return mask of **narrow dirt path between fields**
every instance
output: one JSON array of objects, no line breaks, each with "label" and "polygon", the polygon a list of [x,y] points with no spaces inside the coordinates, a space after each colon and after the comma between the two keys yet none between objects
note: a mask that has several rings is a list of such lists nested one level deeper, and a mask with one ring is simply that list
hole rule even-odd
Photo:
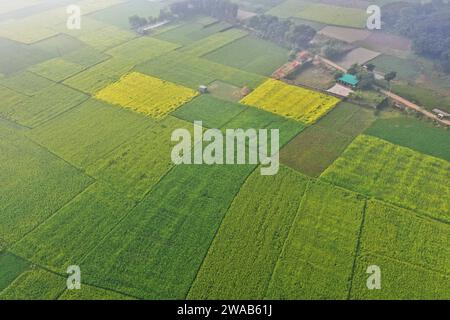
[{"label": "narrow dirt path between fields", "polygon": [[441,119],[436,115],[417,105],[406,99],[391,92],[385,91],[386,90],[381,90],[380,92],[397,102],[407,107],[423,114],[428,117],[445,125],[450,126],[450,120],[447,120]]}]

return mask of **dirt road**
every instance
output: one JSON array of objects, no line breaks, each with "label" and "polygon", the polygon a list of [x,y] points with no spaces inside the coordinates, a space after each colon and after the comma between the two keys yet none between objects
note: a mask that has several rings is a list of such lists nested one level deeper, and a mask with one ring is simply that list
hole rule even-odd
[{"label": "dirt road", "polygon": [[423,114],[428,117],[445,125],[450,126],[450,121],[448,120],[441,119],[436,115],[417,105],[391,92],[385,91],[386,90],[381,90],[381,94],[382,93],[395,101],[400,103],[406,107],[407,107]]}]

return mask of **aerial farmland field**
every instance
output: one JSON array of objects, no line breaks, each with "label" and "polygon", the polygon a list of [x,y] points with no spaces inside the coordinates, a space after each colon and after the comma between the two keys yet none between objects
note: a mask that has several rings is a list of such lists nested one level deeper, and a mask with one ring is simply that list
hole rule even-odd
[{"label": "aerial farmland field", "polygon": [[[144,300],[166,313],[178,311],[159,300],[172,300],[182,318],[215,318],[200,307],[214,300],[249,300],[271,309],[273,300],[312,300],[450,300],[450,96],[450,63],[445,38],[450,4],[439,1],[375,1],[383,13],[382,31],[366,29],[368,0],[0,0],[0,300],[32,300]],[[401,27],[415,13],[423,23]],[[250,316],[249,310],[242,306],[240,315]],[[369,97],[380,97],[375,104]]]}]

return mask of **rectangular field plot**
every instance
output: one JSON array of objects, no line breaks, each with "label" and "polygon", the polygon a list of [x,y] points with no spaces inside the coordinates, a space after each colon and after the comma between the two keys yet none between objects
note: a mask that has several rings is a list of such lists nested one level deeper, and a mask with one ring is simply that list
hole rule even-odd
[{"label": "rectangular field plot", "polygon": [[230,67],[204,59],[194,57],[187,54],[182,54],[178,52],[174,52],[152,60],[142,63],[136,67],[137,71],[189,87],[196,90],[201,85],[206,85],[216,80],[220,80],[240,87],[247,86],[251,88],[255,88],[266,79],[262,76],[247,72],[234,68]]},{"label": "rectangular field plot", "polygon": [[117,58],[112,58],[92,66],[92,67],[65,80],[64,84],[89,94],[94,94],[117,80],[133,68],[133,64],[125,60]]},{"label": "rectangular field plot", "polygon": [[29,268],[30,264],[29,262],[8,252],[0,252],[0,292],[5,288],[20,275],[24,271]]},{"label": "rectangular field plot", "polygon": [[[224,125],[222,126],[221,130],[232,129],[274,129],[279,129],[279,139],[280,147],[284,146],[288,142],[298,134],[305,128],[304,124],[291,119],[288,119],[266,111],[255,108],[249,107],[240,113]],[[270,140],[270,132],[268,138]]]},{"label": "rectangular field plot", "polygon": [[362,135],[356,138],[353,142],[335,162],[320,176],[324,179],[340,186],[399,205],[428,214],[440,220],[450,221],[450,162],[422,154],[407,148],[401,147],[371,136]]},{"label": "rectangular field plot", "polygon": [[66,286],[66,278],[44,270],[35,268],[24,272],[6,288],[0,292],[0,300],[54,300],[63,292]]},{"label": "rectangular field plot", "polygon": [[401,261],[450,276],[450,267],[449,263],[450,259],[450,225],[418,216],[413,212],[388,205],[378,201],[370,201],[367,206],[364,226],[361,238],[361,244],[360,249],[363,254],[368,253],[377,255]]},{"label": "rectangular field plot", "polygon": [[185,297],[219,226],[230,204],[254,166],[222,166],[178,166],[171,170],[117,228],[105,238],[103,242],[94,250],[80,266],[84,273],[84,278],[89,284],[106,287],[138,297],[149,299],[181,299]]},{"label": "rectangular field plot", "polygon": [[366,134],[378,137],[392,143],[404,146],[423,153],[438,157],[450,162],[450,132],[435,127],[430,123],[410,117],[399,117],[401,118],[387,119],[379,119],[370,127],[365,132]]},{"label": "rectangular field plot", "polygon": [[29,127],[35,127],[50,119],[55,117],[64,112],[78,105],[89,98],[88,96],[64,85],[54,84],[54,85],[40,91],[36,94],[30,97],[24,97],[21,101],[0,110],[0,115],[6,119],[12,120],[22,125]]},{"label": "rectangular field plot", "polygon": [[270,42],[258,39],[254,37],[248,36],[237,40],[223,47],[204,56],[204,58],[239,69],[258,74],[269,76],[282,65],[287,62],[288,54],[288,50],[280,47]]},{"label": "rectangular field plot", "polygon": [[8,74],[20,71],[25,69],[33,64],[38,63],[52,57],[46,52],[37,48],[30,46],[14,41],[8,39],[0,38],[0,73]]},{"label": "rectangular field plot", "polygon": [[292,226],[282,252],[274,270],[266,295],[267,299],[346,299],[349,291],[356,246],[362,221],[362,216],[365,199],[352,193],[327,184],[317,182],[308,188],[305,195],[296,218]]},{"label": "rectangular field plot", "polygon": [[136,39],[135,39],[109,50],[105,52],[107,54],[120,59],[134,65],[149,60],[153,59],[166,53],[176,49],[180,46],[168,42],[148,37],[141,37]]},{"label": "rectangular field plot", "polygon": [[26,100],[27,96],[24,95],[0,85],[0,101],[2,101],[2,103],[0,107],[0,114],[4,114],[7,110],[11,108],[16,104],[22,101]]},{"label": "rectangular field plot", "polygon": [[94,32],[88,33],[83,33],[79,35],[76,35],[77,38],[88,45],[95,49],[100,51],[104,51],[131,40],[137,36],[133,32],[124,30],[110,25],[105,25]]},{"label": "rectangular field plot", "polygon": [[184,128],[192,131],[193,124],[169,116],[160,122],[142,131],[135,137],[104,156],[87,168],[87,172],[97,178],[107,182],[115,189],[134,199],[140,199],[172,168],[173,164],[171,160],[171,152],[175,143],[171,141],[172,132],[177,129]]},{"label": "rectangular field plot", "polygon": [[64,159],[78,167],[84,168],[101,158],[125,142],[139,134],[140,131],[155,124],[152,120],[148,118],[122,108],[116,107],[94,99],[91,99],[55,119],[44,124],[39,127],[34,129],[28,134],[33,140],[46,147]]},{"label": "rectangular field plot", "polygon": [[48,60],[44,62],[34,66],[28,69],[34,73],[49,79],[53,81],[58,82],[64,80],[69,77],[83,70],[84,68],[82,65],[76,64],[65,60],[61,58],[53,58],[55,59]]},{"label": "rectangular field plot", "polygon": [[64,274],[68,266],[81,263],[82,259],[111,231],[132,208],[134,202],[115,192],[105,184],[95,183],[55,213],[52,217],[28,234],[11,248],[12,252],[42,266],[49,268],[55,272]]},{"label": "rectangular field plot", "polygon": [[306,123],[313,123],[333,108],[340,100],[334,97],[317,92],[294,86],[286,84],[280,81],[269,79],[257,88],[257,89],[241,100],[241,103],[261,108],[268,111]]},{"label": "rectangular field plot", "polygon": [[182,45],[188,45],[195,41],[197,41],[214,34],[223,30],[231,27],[231,25],[225,22],[213,22],[205,26],[203,23],[197,22],[196,20],[183,24],[177,27],[164,32],[159,33],[155,38]]},{"label": "rectangular field plot", "polygon": [[2,77],[0,75],[0,85],[25,95],[32,95],[38,92],[55,84],[55,83],[47,79],[37,75],[30,72],[20,72],[22,73],[11,74],[13,75]]},{"label": "rectangular field plot", "polygon": [[62,160],[51,154],[28,139],[20,132],[7,127],[0,121],[0,161],[2,169],[0,173],[0,179],[2,183],[0,187],[0,233],[3,240],[10,244],[18,240],[24,235],[35,228],[87,187],[93,181],[91,179]]},{"label": "rectangular field plot", "polygon": [[213,128],[220,128],[240,113],[246,109],[246,107],[240,104],[221,100],[208,95],[200,95],[171,114],[174,116],[192,123],[195,121],[202,121],[204,127]]},{"label": "rectangular field plot", "polygon": [[293,140],[282,150],[280,155],[282,163],[305,174],[316,177],[320,175],[325,169],[333,163],[351,142],[352,140],[373,122],[376,118],[372,110],[366,109],[359,106],[343,102],[339,104],[329,113],[317,122],[316,125],[309,127]]},{"label": "rectangular field plot", "polygon": [[169,113],[193,98],[198,94],[194,90],[168,82],[143,74],[137,72],[133,72],[123,77],[117,82],[103,89],[96,94],[96,98],[149,116],[155,119],[160,119],[164,117]]},{"label": "rectangular field plot", "polygon": [[226,215],[191,288],[187,299],[263,299],[274,268],[299,207],[305,190],[308,183],[308,179],[288,169],[283,167],[277,175],[270,177],[261,176],[259,171],[255,171],[246,182],[237,195]]},{"label": "rectangular field plot", "polygon": [[307,6],[303,9],[295,14],[294,16],[299,18],[316,21],[322,23],[340,26],[359,28],[364,28],[366,24],[367,17],[366,12],[360,9],[348,8],[323,4],[312,4]]},{"label": "rectangular field plot", "polygon": [[[385,300],[446,300],[450,299],[450,277],[424,268],[397,260],[373,254],[365,254],[358,257],[354,277],[352,281],[352,289],[350,298],[356,300],[374,300],[378,299]],[[378,266],[381,271],[381,290],[368,290],[367,285],[367,280],[370,275],[366,272],[368,267],[374,265]]]},{"label": "rectangular field plot", "polygon": [[215,33],[210,36],[194,42],[181,48],[179,52],[185,55],[189,55],[195,57],[201,57],[208,53],[218,49],[241,38],[249,34],[241,29],[234,28],[221,32]]},{"label": "rectangular field plot", "polygon": [[213,96],[220,99],[233,102],[237,102],[241,100],[243,97],[243,93],[242,89],[234,85],[217,80],[213,82],[208,85],[208,92]]},{"label": "rectangular field plot", "polygon": [[292,17],[315,21],[322,23],[347,27],[364,28],[366,24],[367,16],[364,9],[336,6],[327,4],[315,3],[314,1],[292,0],[288,0],[275,7],[268,12],[268,14],[275,15],[284,18]]}]

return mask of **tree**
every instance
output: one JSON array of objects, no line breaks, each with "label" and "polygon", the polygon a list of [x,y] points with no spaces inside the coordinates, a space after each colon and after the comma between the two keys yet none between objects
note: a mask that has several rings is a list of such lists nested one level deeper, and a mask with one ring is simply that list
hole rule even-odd
[{"label": "tree", "polygon": [[140,17],[138,15],[134,15],[130,17],[129,18],[129,22],[131,26],[133,29],[137,29],[144,26],[148,24],[148,22],[146,18]]},{"label": "tree", "polygon": [[373,73],[365,72],[363,72],[358,74],[359,81],[358,86],[361,89],[367,90],[372,88],[373,85],[375,81],[375,78]]},{"label": "tree", "polygon": [[347,71],[347,73],[354,75],[358,75],[357,74],[359,70],[359,66],[357,64],[353,64]]},{"label": "tree", "polygon": [[374,64],[370,63],[368,63],[367,65],[366,63],[366,67],[369,72],[373,72],[375,70],[376,66]]},{"label": "tree", "polygon": [[395,71],[391,71],[391,72],[385,74],[384,79],[388,82],[389,86],[389,91],[391,91],[391,81],[395,79],[397,77],[397,73]]}]

